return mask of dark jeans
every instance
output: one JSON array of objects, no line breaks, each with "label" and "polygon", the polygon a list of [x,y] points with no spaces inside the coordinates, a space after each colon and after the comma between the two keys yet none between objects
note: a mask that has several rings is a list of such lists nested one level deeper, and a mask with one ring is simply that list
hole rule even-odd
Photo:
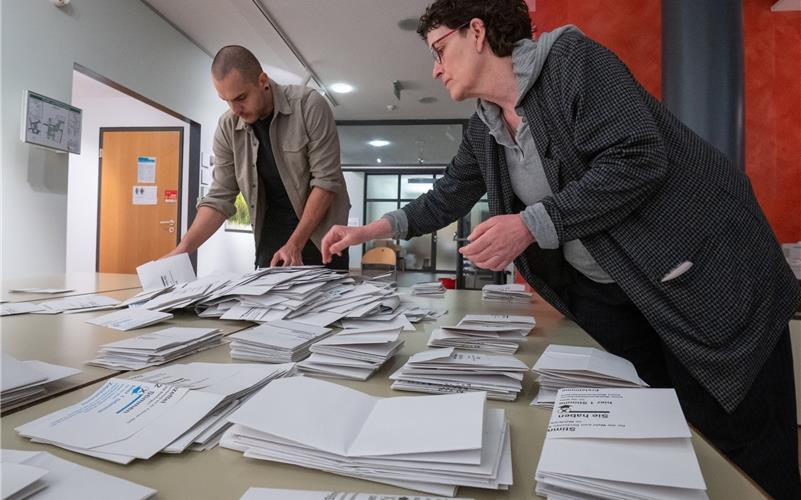
[{"label": "dark jeans", "polygon": [[[304,265],[322,265],[322,257],[321,253],[317,248],[312,241],[308,241],[302,251],[301,257]],[[332,261],[324,267],[331,269],[340,270],[349,270],[349,253],[347,247],[340,256],[332,255]],[[266,250],[262,250],[262,254],[257,256],[256,267],[268,267],[277,248],[274,250],[270,249]]]},{"label": "dark jeans", "polygon": [[687,420],[717,448],[746,473],[770,495],[777,499],[801,499],[801,481],[799,471],[795,392],[789,329],[784,333],[740,405],[730,414],[705,390],[663,343],[645,318],[618,285],[596,283],[574,270],[574,282],[567,287],[563,295],[579,325],[608,351],[632,361],[641,377],[653,387],[674,387]]}]

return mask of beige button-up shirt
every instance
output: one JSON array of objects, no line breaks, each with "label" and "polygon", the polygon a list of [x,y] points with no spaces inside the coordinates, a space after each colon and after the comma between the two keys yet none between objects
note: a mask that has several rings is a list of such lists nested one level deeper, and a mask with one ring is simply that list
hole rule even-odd
[{"label": "beige button-up shirt", "polygon": [[[322,96],[311,88],[293,85],[281,86],[270,80],[274,103],[274,116],[269,128],[270,140],[277,167],[293,208],[300,220],[312,187],[318,187],[336,194],[327,213],[310,238],[319,250],[324,234],[335,224],[346,225],[350,202],[341,168],[339,140],[332,111]],[[215,158],[212,183],[207,195],[198,202],[197,207],[210,206],[229,218],[236,213],[235,202],[237,194],[241,192],[249,208],[256,248],[258,249],[265,217],[265,205],[258,194],[261,184],[257,168],[258,140],[251,126],[229,110],[220,117],[214,138],[213,150]]]}]

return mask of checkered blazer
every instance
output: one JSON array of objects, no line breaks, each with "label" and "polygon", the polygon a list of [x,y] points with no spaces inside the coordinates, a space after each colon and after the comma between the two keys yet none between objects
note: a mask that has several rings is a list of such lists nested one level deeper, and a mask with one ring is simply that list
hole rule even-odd
[{"label": "checkered blazer", "polygon": [[[787,324],[801,297],[801,291],[756,200],[748,178],[721,153],[692,132],[640,86],[616,55],[579,33],[563,34],[554,45],[538,79],[521,102],[553,194],[542,201],[556,228],[561,243],[579,238],[592,256],[623,289],[652,325],[664,343],[726,410],[732,412],[745,395]],[[470,119],[458,152],[432,190],[405,207],[409,225],[407,239],[436,230],[467,214],[486,191],[491,215],[518,213],[523,207],[513,193],[502,149],[476,114]],[[547,301],[570,318],[570,312],[558,294],[568,281],[561,250],[543,250],[535,243],[514,261],[523,276]],[[690,269],[672,280],[662,281],[677,265],[690,261]]]}]

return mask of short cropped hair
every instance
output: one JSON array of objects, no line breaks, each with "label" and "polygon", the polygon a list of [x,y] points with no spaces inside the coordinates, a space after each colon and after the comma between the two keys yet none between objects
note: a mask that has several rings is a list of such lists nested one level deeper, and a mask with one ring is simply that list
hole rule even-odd
[{"label": "short cropped hair", "polygon": [[432,30],[442,26],[454,29],[467,23],[474,18],[479,18],[485,23],[488,43],[493,53],[499,57],[511,56],[514,44],[519,40],[532,37],[531,21],[528,12],[528,8],[524,0],[437,0],[429,6],[419,20],[417,33],[425,40],[428,33]]},{"label": "short cropped hair", "polygon": [[246,80],[256,82],[263,71],[259,62],[252,52],[242,46],[234,45],[222,47],[215,56],[212,63],[211,69],[213,77],[218,81],[222,80],[229,74],[231,70],[236,69],[242,76]]}]

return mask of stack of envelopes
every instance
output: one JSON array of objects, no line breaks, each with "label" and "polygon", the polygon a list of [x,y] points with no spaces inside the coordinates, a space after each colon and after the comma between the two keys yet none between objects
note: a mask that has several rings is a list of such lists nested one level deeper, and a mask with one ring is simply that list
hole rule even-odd
[{"label": "stack of envelopes", "polygon": [[103,310],[113,308],[118,305],[121,301],[102,295],[79,295],[81,296],[68,297],[40,302],[39,305],[45,310],[36,312],[38,314],[43,314],[74,313]]},{"label": "stack of envelopes", "polygon": [[218,329],[208,328],[172,327],[107,344],[101,345],[96,358],[87,362],[89,364],[114,369],[136,370],[162,364],[196,352],[221,345],[223,341],[223,335]]},{"label": "stack of envelopes", "polygon": [[433,282],[417,283],[412,285],[412,295],[427,296],[443,296],[446,290],[442,283],[438,281]]},{"label": "stack of envelopes", "polygon": [[34,398],[47,392],[45,385],[52,382],[80,373],[80,370],[34,360],[28,361],[21,361],[5,353],[2,353],[2,376],[0,380],[0,404],[6,409],[11,405],[17,405]]},{"label": "stack of envelopes", "polygon": [[175,316],[170,313],[149,310],[142,308],[129,308],[124,309],[87,320],[86,323],[118,330],[125,331],[141,328],[155,324],[165,320],[171,319]]},{"label": "stack of envelopes", "polygon": [[503,284],[499,285],[493,284],[487,284],[482,287],[482,300],[486,301],[497,302],[522,303],[530,303],[533,293],[527,291],[525,285],[516,283],[512,284]]},{"label": "stack of envelopes", "polygon": [[0,467],[2,471],[4,500],[20,500],[24,498],[74,499],[91,498],[104,498],[118,500],[144,500],[156,494],[156,490],[85,467],[57,457],[46,452],[38,452],[4,449],[0,453]]},{"label": "stack of envelopes", "polygon": [[249,395],[272,380],[290,373],[294,365],[192,363],[188,365],[175,365],[139,376],[142,380],[115,378],[108,380],[92,395],[80,402],[15,428],[20,435],[36,442],[52,444],[75,452],[126,465],[136,459],[148,459],[161,451],[177,453],[189,448],[202,450],[214,446],[227,425],[225,417]]},{"label": "stack of envelopes", "polygon": [[329,335],[333,329],[318,326],[283,320],[276,320],[230,335],[231,358],[235,359],[273,363],[281,363],[297,361],[306,358],[309,354],[309,348],[312,344]]},{"label": "stack of envelopes", "polygon": [[593,348],[552,344],[548,346],[532,368],[540,388],[530,406],[552,407],[558,390],[564,388],[581,387],[585,388],[598,387],[648,387],[647,383],[640,379],[633,364],[624,358]]},{"label": "stack of envelopes", "polygon": [[355,492],[342,492],[307,490],[294,490],[271,488],[266,488],[250,487],[239,500],[470,500],[465,498],[418,496],[399,495]]},{"label": "stack of envelopes", "polygon": [[694,500],[707,498],[705,483],[691,441],[691,434],[673,389],[561,389],[558,394],[535,475],[537,494],[553,499],[605,499]]},{"label": "stack of envelopes", "polygon": [[311,356],[298,364],[299,370],[312,374],[330,377],[360,380],[367,379],[402,348],[404,340],[400,339],[401,327],[383,327],[378,327],[355,329],[345,329],[310,346]]},{"label": "stack of envelopes", "polygon": [[507,354],[514,354],[518,349],[520,344],[526,341],[526,337],[535,325],[535,318],[531,316],[507,315],[467,315],[455,326],[443,326],[433,331],[428,343],[428,347],[454,347],[469,350],[479,350]]},{"label": "stack of envelopes", "polygon": [[472,391],[486,391],[488,399],[514,401],[521,390],[523,377],[528,368],[524,363],[511,355],[486,353],[447,348],[416,353],[411,356],[407,363],[389,377],[393,382],[391,388],[399,390],[439,394]]},{"label": "stack of envelopes", "polygon": [[503,410],[485,407],[485,394],[480,392],[448,395],[378,398],[333,383],[305,377],[294,377],[274,382],[254,396],[228,419],[235,424],[223,436],[221,446],[244,452],[245,457],[281,462],[384,483],[443,496],[453,496],[459,486],[506,490],[512,482],[511,442],[509,425]]}]

